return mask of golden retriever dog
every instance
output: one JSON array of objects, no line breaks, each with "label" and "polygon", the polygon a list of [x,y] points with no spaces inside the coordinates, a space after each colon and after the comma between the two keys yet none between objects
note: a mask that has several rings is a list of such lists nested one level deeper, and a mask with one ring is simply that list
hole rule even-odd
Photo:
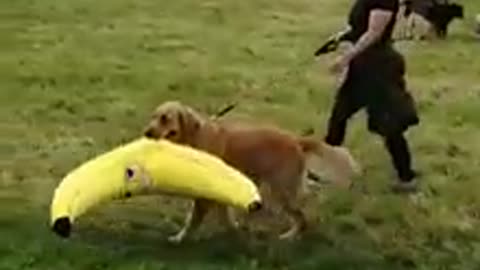
[{"label": "golden retriever dog", "polygon": [[[298,205],[297,196],[303,180],[307,172],[307,159],[312,156],[317,156],[327,167],[332,169],[332,181],[349,186],[352,177],[360,173],[360,168],[346,148],[330,146],[318,140],[305,136],[298,136],[274,127],[237,123],[220,119],[212,119],[202,114],[190,107],[178,101],[168,101],[158,105],[144,131],[144,136],[156,139],[162,138],[208,152],[221,158],[230,165],[238,169],[250,177],[258,186],[267,185],[274,200],[280,204],[281,208],[293,222],[289,229],[280,235],[280,239],[291,239],[307,228],[304,214]],[[181,242],[187,234],[198,227],[209,210],[214,206],[220,210],[221,218],[229,227],[234,229],[238,227],[231,209],[206,200],[194,200],[193,207],[186,219],[183,228],[176,234],[168,238],[173,242]]]}]

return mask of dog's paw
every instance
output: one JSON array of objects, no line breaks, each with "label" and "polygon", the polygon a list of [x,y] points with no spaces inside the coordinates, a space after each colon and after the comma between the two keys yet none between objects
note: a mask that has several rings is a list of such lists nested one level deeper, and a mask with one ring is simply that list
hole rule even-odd
[{"label": "dog's paw", "polygon": [[279,240],[284,241],[291,241],[295,240],[298,237],[299,233],[297,229],[295,228],[289,230],[284,233],[280,234],[278,237]]},{"label": "dog's paw", "polygon": [[167,241],[172,244],[176,244],[175,245],[182,243],[180,242],[183,242],[185,236],[181,231],[180,233],[173,235],[167,238]]}]

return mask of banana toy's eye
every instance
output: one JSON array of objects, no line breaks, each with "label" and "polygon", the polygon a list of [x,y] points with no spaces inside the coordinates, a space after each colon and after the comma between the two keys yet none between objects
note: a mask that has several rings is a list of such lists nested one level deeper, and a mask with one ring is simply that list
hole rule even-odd
[{"label": "banana toy's eye", "polygon": [[136,183],[140,184],[145,187],[149,187],[151,182],[150,178],[149,177],[142,166],[135,164],[128,166],[125,168],[124,175],[125,181],[128,183]]},{"label": "banana toy's eye", "polygon": [[141,176],[141,170],[138,166],[134,165],[133,165],[125,167],[124,176],[126,182],[134,182],[139,180],[139,176]]},{"label": "banana toy's eye", "polygon": [[134,180],[135,173],[133,169],[131,168],[127,168],[125,172],[125,174],[127,181],[131,181]]}]

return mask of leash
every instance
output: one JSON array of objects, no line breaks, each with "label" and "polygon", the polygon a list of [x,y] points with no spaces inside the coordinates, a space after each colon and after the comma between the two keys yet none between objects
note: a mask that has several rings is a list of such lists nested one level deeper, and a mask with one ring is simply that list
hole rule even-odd
[{"label": "leash", "polygon": [[213,115],[213,118],[216,119],[220,118],[225,115],[227,114],[235,108],[238,104],[238,102],[233,102],[226,105],[226,106],[222,108]]},{"label": "leash", "polygon": [[[266,84],[265,84],[264,88],[269,89],[273,89],[277,85],[282,82],[283,83],[295,75],[299,74],[305,68],[311,65],[314,61],[310,55],[309,57],[301,61],[292,68],[283,73],[275,75],[268,79]],[[239,101],[233,101],[222,107],[213,115],[213,119],[218,119],[224,116],[230,112],[234,109],[239,105]],[[330,183],[324,180],[318,175],[312,171],[307,170],[306,178],[314,183],[322,185],[327,185]],[[314,131],[309,130],[303,135],[308,135]]]},{"label": "leash", "polygon": [[[284,83],[293,77],[299,74],[307,67],[314,63],[314,59],[309,56],[301,61],[294,65],[294,67],[282,73],[274,75],[267,79],[262,89],[275,89],[280,83]],[[226,105],[221,107],[214,115],[213,117],[217,119],[222,117],[229,113],[239,105],[239,103],[234,97],[234,100],[230,102]]]},{"label": "leash", "polygon": [[312,65],[314,60],[315,59],[310,56],[300,61],[296,64],[295,63],[294,67],[282,73],[275,75],[271,77],[266,82],[264,87],[263,88],[267,89],[271,89],[276,87],[279,83],[283,83],[287,81],[291,78],[295,76],[292,75],[297,75],[301,73],[306,67],[311,65],[311,63]]}]

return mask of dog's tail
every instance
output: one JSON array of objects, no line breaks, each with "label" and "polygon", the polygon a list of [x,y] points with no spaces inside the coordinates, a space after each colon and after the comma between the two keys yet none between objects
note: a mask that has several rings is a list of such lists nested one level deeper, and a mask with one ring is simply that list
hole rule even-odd
[{"label": "dog's tail", "polygon": [[[297,138],[300,145],[303,151],[303,152],[307,154],[307,166],[310,174],[312,173],[311,169],[315,170],[319,168],[322,172],[328,172],[330,180],[337,184],[344,186],[350,187],[352,183],[352,178],[361,174],[362,170],[358,162],[353,157],[347,148],[339,146],[332,146],[324,142],[314,138],[305,136]],[[321,160],[315,160],[315,157],[319,158]]]}]

